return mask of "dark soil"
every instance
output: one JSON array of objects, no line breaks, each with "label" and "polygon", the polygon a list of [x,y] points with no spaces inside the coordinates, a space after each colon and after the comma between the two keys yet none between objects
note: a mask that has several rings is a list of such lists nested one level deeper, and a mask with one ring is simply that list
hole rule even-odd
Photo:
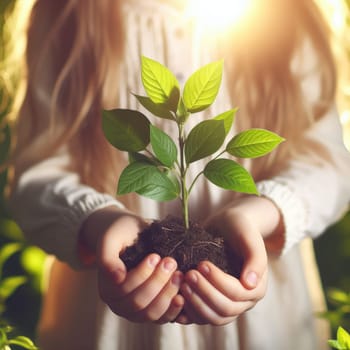
[{"label": "dark soil", "polygon": [[182,222],[179,218],[169,217],[161,221],[155,221],[150,226],[140,233],[136,242],[125,250],[121,257],[125,264],[128,270],[136,266],[150,253],[156,253],[163,257],[169,256],[174,258],[178,264],[178,269],[185,273],[191,269],[195,269],[200,262],[204,260],[209,260],[225,272],[239,278],[242,266],[242,259],[229,250],[228,245],[222,237],[215,237],[200,226],[196,224],[190,224],[190,229],[186,231]]}]

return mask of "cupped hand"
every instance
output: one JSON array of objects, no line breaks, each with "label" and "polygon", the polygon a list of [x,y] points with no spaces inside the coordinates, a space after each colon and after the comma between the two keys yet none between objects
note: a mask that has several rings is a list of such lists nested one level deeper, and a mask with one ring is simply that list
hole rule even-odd
[{"label": "cupped hand", "polygon": [[[166,323],[174,320],[183,308],[184,300],[179,291],[183,275],[177,269],[176,261],[171,258],[162,259],[156,254],[152,254],[146,257],[139,265],[127,272],[125,265],[119,256],[127,246],[131,245],[137,237],[139,232],[146,226],[145,222],[135,215],[112,208],[108,208],[93,214],[84,226],[86,232],[94,232],[90,237],[94,237],[96,249],[98,274],[98,285],[100,297],[115,314],[134,322],[147,322]],[[104,227],[103,231],[96,236],[94,229]]]},{"label": "cupped hand", "polygon": [[[201,262],[196,270],[189,271],[184,278],[184,282],[181,287],[181,292],[185,299],[184,312],[177,318],[177,322],[184,324],[192,323],[201,324],[223,325],[231,322],[238,316],[255,306],[258,301],[263,298],[266,292],[268,275],[267,254],[263,237],[276,232],[280,218],[279,214],[273,204],[264,199],[257,198],[257,202],[253,199],[244,199],[224,209],[210,219],[208,226],[224,235],[231,247],[233,252],[242,256],[244,261],[241,275],[239,279],[227,274],[208,261]],[[270,224],[265,224],[265,220],[270,220]]]}]

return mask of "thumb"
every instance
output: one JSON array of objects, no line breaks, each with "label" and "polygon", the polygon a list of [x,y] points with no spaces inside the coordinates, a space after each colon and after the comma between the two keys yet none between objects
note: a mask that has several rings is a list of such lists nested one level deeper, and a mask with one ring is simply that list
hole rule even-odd
[{"label": "thumb", "polygon": [[106,234],[104,238],[99,242],[97,250],[97,263],[99,268],[103,273],[108,275],[117,283],[122,283],[126,276],[127,271],[125,265],[119,256],[123,248],[118,239],[112,234]]},{"label": "thumb", "polygon": [[240,246],[244,261],[242,270],[240,280],[243,286],[248,289],[254,289],[259,283],[267,268],[267,256],[265,247],[263,239],[259,232],[250,231],[245,233],[241,238]]}]

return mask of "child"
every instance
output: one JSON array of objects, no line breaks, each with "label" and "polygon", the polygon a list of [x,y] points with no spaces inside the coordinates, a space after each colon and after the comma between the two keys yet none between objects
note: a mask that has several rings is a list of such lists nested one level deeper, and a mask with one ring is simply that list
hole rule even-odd
[{"label": "child", "polygon": [[[343,145],[337,112],[334,106],[335,70],[328,39],[328,32],[314,1],[255,0],[246,17],[232,26],[226,35],[213,40],[199,36],[196,22],[184,15],[185,2],[172,0],[75,0],[59,1],[37,0],[30,21],[27,52],[27,90],[19,116],[14,161],[15,175],[11,201],[14,214],[28,239],[59,259],[53,266],[40,324],[40,343],[44,350],[61,349],[192,349],[284,349],[320,349],[327,346],[317,333],[300,251],[300,242],[307,237],[315,238],[344,213],[350,197],[350,158]],[[253,127],[262,127],[276,132],[287,139],[274,153],[246,164],[254,176],[261,196],[240,196],[217,188],[204,181],[198,183],[191,199],[191,218],[216,228],[226,236],[232,247],[239,246],[245,259],[240,280],[228,275],[206,261],[184,276],[179,272],[173,259],[152,254],[128,273],[118,254],[131,244],[148,219],[156,219],[178,211],[177,203],[156,203],[136,196],[114,197],[117,178],[126,161],[125,156],[109,146],[101,132],[101,108],[140,108],[130,92],[141,94],[140,63],[141,54],[160,61],[174,71],[181,84],[197,68],[216,59],[225,58],[224,86],[206,118],[238,105],[240,110],[235,122],[235,131]]]}]

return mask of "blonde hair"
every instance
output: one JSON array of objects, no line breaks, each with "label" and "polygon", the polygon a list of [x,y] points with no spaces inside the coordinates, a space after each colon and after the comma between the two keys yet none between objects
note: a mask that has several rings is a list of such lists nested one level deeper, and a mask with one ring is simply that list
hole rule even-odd
[{"label": "blonde hair", "polygon": [[[234,32],[235,38],[232,42],[231,54],[235,59],[230,79],[235,83],[230,86],[232,100],[238,103],[241,113],[237,120],[240,129],[245,129],[251,127],[259,127],[269,129],[285,137],[288,141],[279,146],[277,150],[267,156],[255,160],[252,164],[252,171],[256,180],[268,177],[279,171],[292,156],[302,156],[312,152],[317,157],[330,157],[321,146],[305,138],[304,131],[324,115],[334,102],[336,83],[336,73],[330,43],[330,31],[314,1],[310,0],[281,0],[257,1],[255,11],[251,13],[251,18],[236,30],[246,34],[241,36]],[[320,85],[313,88],[319,91],[318,99],[311,104],[302,87],[302,81],[310,74],[319,78]],[[310,60],[315,60],[315,65],[308,72],[296,72],[292,64],[298,53],[302,55],[304,53],[314,55]],[[303,52],[309,44],[309,51]]]},{"label": "blonde hair", "polygon": [[[72,160],[71,167],[81,175],[81,181],[103,191],[115,191],[115,175],[120,169],[121,160],[105,140],[100,127],[100,112],[104,101],[109,101],[117,95],[118,66],[123,50],[122,20],[118,17],[120,0],[73,0],[61,1],[37,0],[32,13],[28,34],[27,61],[27,91],[19,114],[17,132],[17,143],[14,153],[14,160],[19,172],[34,163],[50,155],[66,143]],[[240,129],[251,127],[263,127],[278,132],[289,141],[267,157],[253,162],[253,172],[256,180],[271,175],[305,143],[301,138],[304,130],[321,117],[331,105],[334,98],[335,82],[335,71],[329,41],[329,32],[315,3],[310,0],[264,0],[256,2],[259,11],[251,14],[254,25],[246,29],[243,25],[235,36],[234,44],[228,49],[234,62],[229,78],[233,103],[239,107],[241,116],[237,120]],[[301,90],[301,78],[292,71],[291,62],[305,38],[309,38],[318,62],[317,70],[322,83],[319,99],[313,106],[306,103]]]}]

